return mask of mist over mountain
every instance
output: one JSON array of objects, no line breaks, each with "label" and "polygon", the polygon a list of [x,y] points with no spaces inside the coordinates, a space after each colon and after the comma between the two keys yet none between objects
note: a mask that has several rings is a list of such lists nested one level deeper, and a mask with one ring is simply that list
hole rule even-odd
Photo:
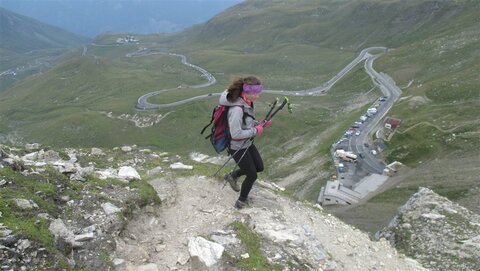
[{"label": "mist over mountain", "polygon": [[179,1],[157,0],[153,1],[147,0],[101,1],[87,0],[77,1],[55,0],[31,0],[27,1],[7,0],[1,0],[0,6],[21,14],[65,29],[84,36],[93,37],[100,33],[107,32],[128,32],[141,34],[179,31],[189,26],[203,22],[225,9],[241,1],[239,0],[191,0]]},{"label": "mist over mountain", "polygon": [[74,47],[87,42],[87,38],[79,36],[55,26],[49,25],[28,17],[20,15],[0,7],[0,37],[1,35],[0,49],[10,53],[13,52],[20,53],[32,50],[51,48]]}]

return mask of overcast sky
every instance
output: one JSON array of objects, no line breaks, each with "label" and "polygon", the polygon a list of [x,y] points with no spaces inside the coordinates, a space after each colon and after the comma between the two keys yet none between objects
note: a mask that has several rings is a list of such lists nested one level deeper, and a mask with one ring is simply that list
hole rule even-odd
[{"label": "overcast sky", "polygon": [[149,33],[180,31],[192,25],[204,22],[226,9],[243,1],[241,0],[0,0],[0,6],[22,15],[34,18],[40,21],[63,28],[74,33],[89,37],[93,37],[103,32],[127,32],[144,34]]}]

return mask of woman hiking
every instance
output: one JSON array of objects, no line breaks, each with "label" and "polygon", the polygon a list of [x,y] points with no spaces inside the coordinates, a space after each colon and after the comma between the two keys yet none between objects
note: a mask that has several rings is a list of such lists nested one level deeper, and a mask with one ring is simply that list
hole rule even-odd
[{"label": "woman hiking", "polygon": [[[258,124],[255,120],[254,101],[259,97],[262,90],[262,86],[260,80],[252,75],[248,77],[235,79],[230,85],[227,90],[222,93],[220,100],[221,105],[229,106],[228,117],[228,122],[231,136],[231,140],[228,152],[238,164],[239,169],[225,175],[224,178],[236,192],[240,191],[240,195],[235,204],[236,208],[240,209],[246,206],[249,193],[253,185],[257,178],[257,173],[263,171],[264,168],[263,161],[258,151],[251,138],[259,136],[263,133],[263,129],[271,124],[271,120],[265,123],[262,119]],[[238,178],[244,175],[246,176],[242,184],[240,189],[237,183]]]}]

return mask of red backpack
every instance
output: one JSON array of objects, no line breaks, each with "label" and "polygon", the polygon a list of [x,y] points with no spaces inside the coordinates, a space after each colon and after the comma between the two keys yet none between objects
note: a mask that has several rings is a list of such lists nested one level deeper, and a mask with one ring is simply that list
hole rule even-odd
[{"label": "red backpack", "polygon": [[217,105],[214,109],[212,113],[211,122],[202,129],[201,134],[203,134],[208,126],[212,125],[211,132],[205,139],[210,138],[210,141],[214,148],[217,153],[221,152],[230,146],[231,137],[229,129],[228,118],[228,111],[230,106],[221,105]]}]

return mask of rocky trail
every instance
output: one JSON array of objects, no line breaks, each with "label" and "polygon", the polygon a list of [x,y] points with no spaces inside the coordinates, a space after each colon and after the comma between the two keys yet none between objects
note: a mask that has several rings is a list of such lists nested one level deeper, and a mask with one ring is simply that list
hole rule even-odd
[{"label": "rocky trail", "polygon": [[[213,179],[202,177],[189,177],[176,179],[158,178],[150,182],[162,200],[162,204],[159,208],[150,206],[137,213],[117,240],[117,249],[113,258],[123,263],[123,270],[238,270],[238,264],[249,259],[249,251],[231,225],[236,221],[243,223],[255,234],[261,236],[260,249],[270,264],[280,266],[285,270],[423,270],[416,262],[399,254],[385,241],[371,241],[368,235],[324,212],[320,206],[296,201],[278,194],[275,187],[266,182],[258,182],[251,191],[251,206],[241,210],[232,207],[238,195],[227,186],[222,190],[223,183]],[[209,258],[205,256],[191,257],[193,240],[196,236],[206,238],[223,249],[223,256]],[[205,250],[212,251],[211,247]]]}]

